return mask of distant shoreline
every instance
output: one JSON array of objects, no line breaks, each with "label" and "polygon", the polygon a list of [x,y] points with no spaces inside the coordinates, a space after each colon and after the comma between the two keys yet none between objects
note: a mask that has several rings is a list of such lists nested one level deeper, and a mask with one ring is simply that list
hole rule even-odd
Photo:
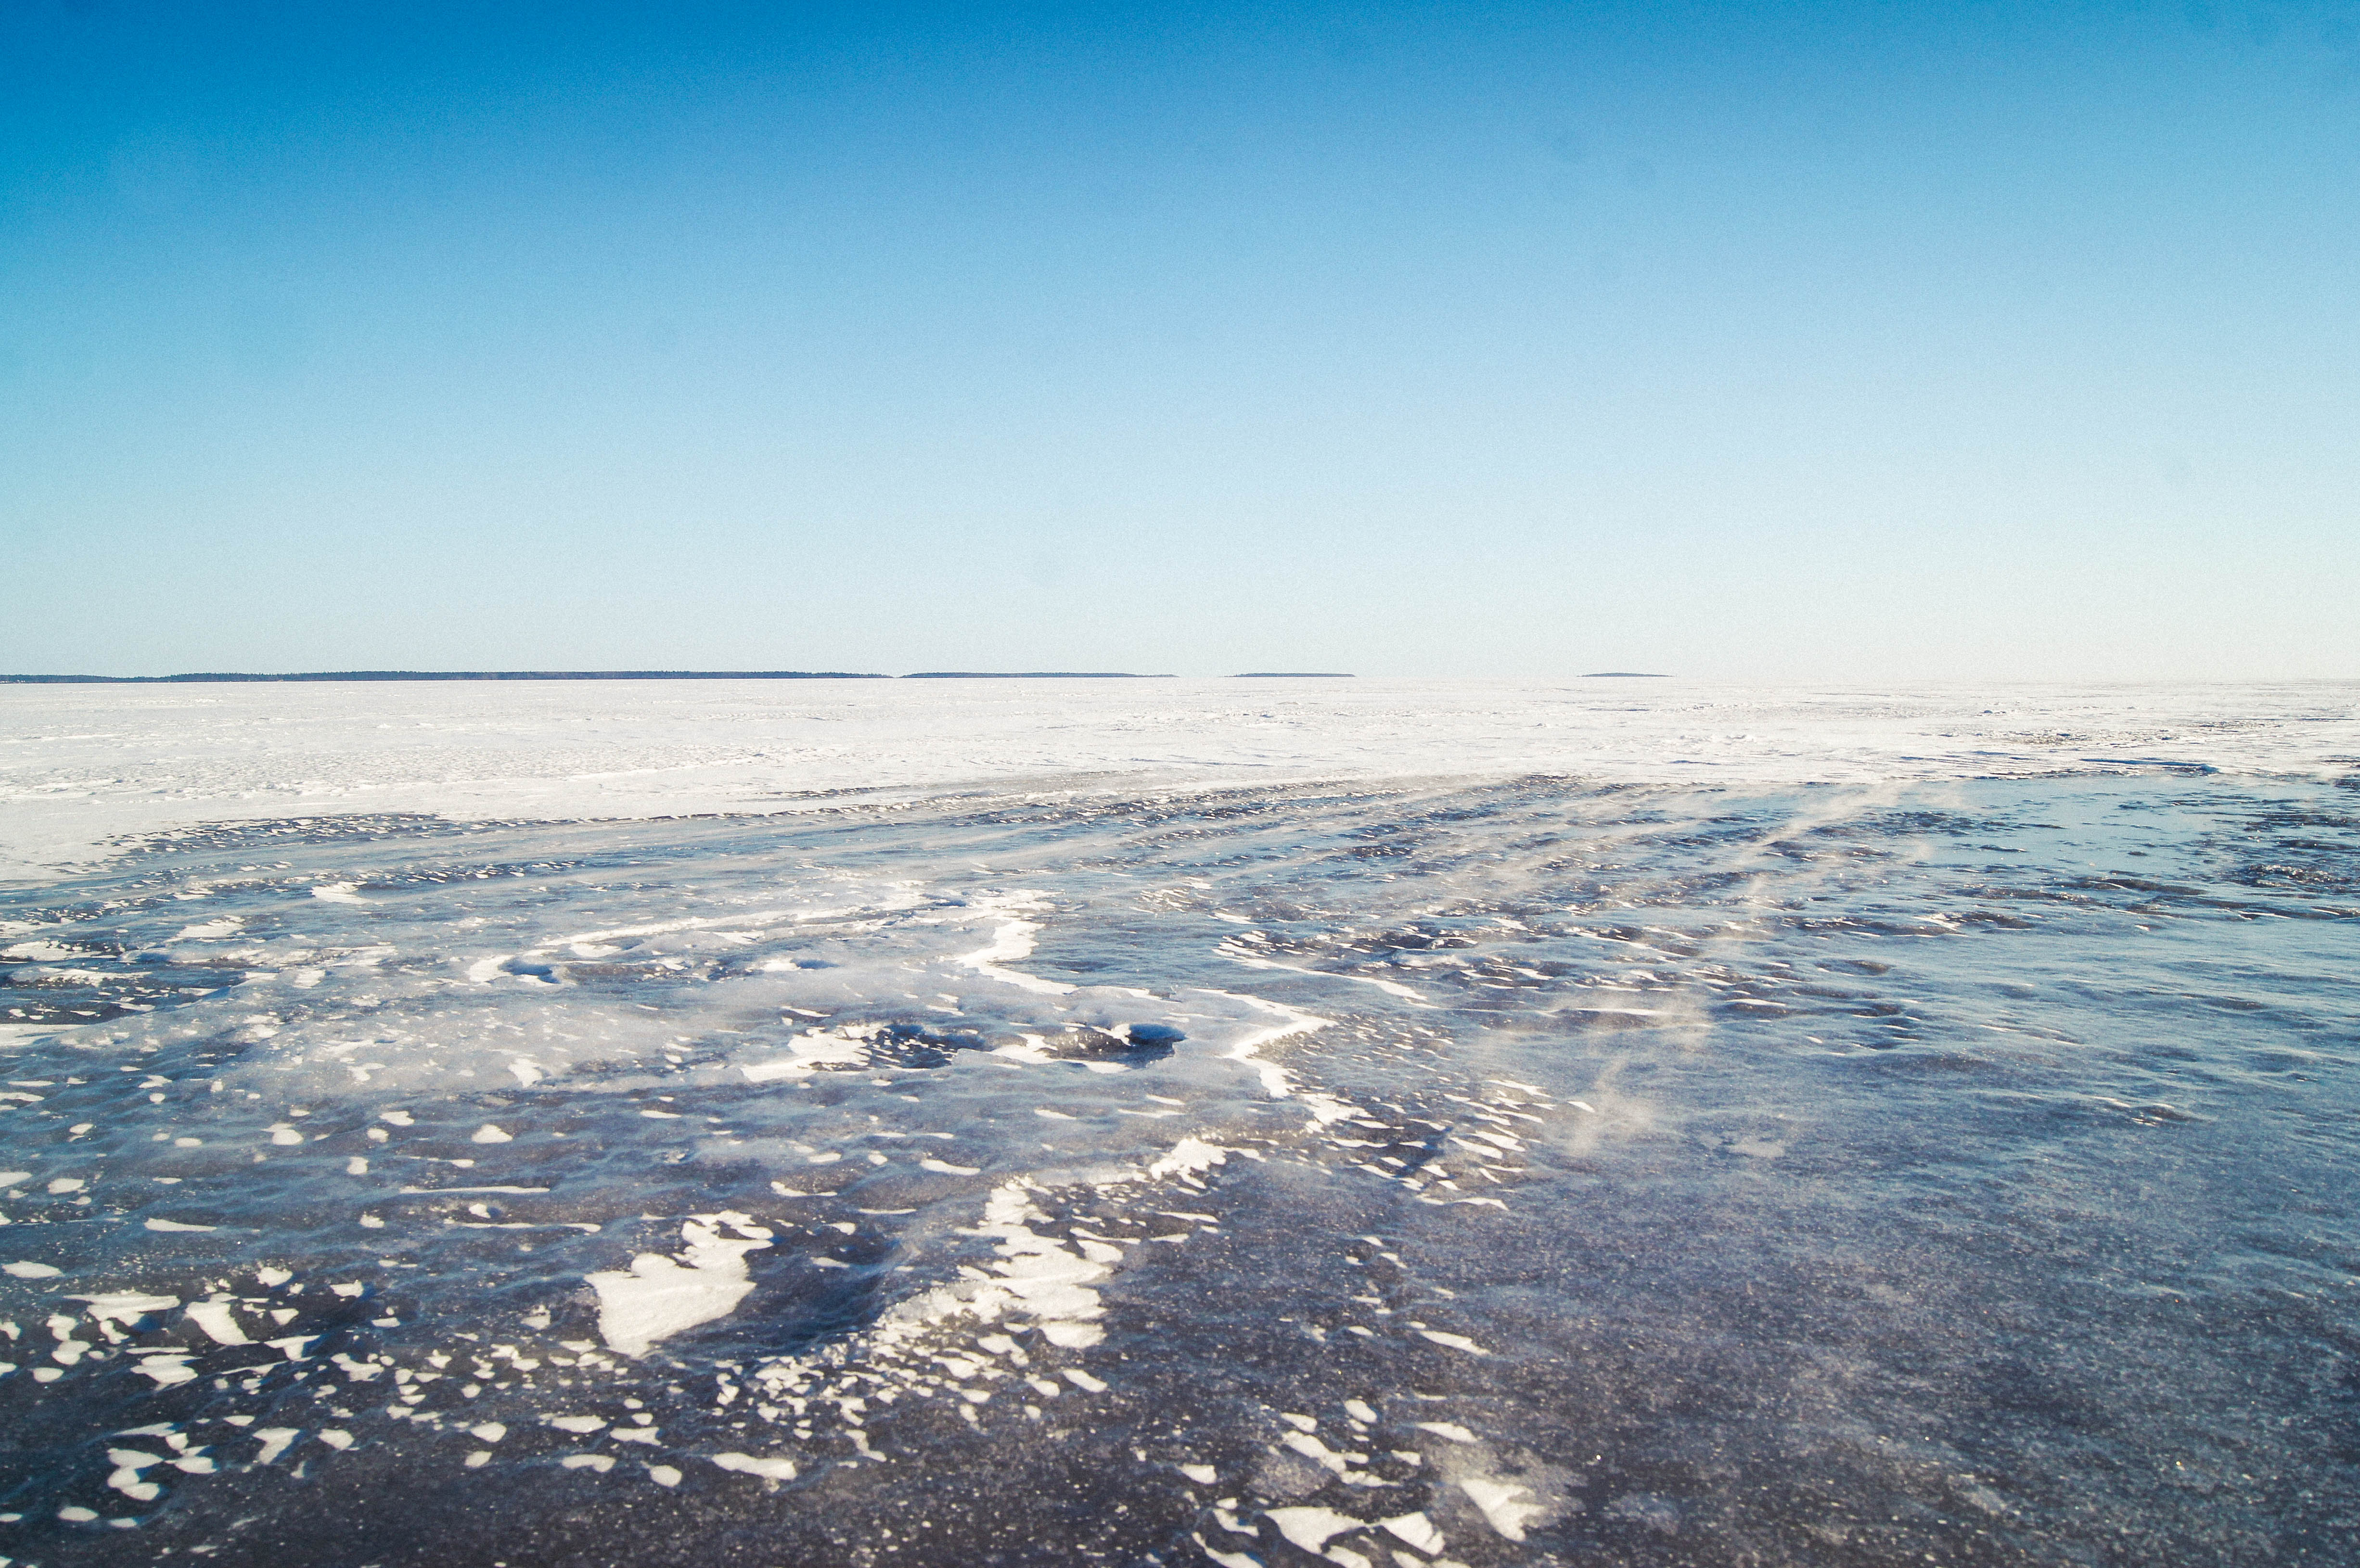
[{"label": "distant shoreline", "polygon": [[833,671],[759,671],[627,670],[605,671],[360,671],[269,673],[202,672],[157,676],[45,675],[0,675],[0,683],[41,684],[145,683],[251,683],[255,682],[535,681],[792,680],[892,680],[883,674]]},{"label": "distant shoreline", "polygon": [[[1050,680],[1177,679],[1174,675],[1112,671],[920,671],[899,677],[872,672],[777,670],[442,671],[356,670],[272,673],[241,672],[197,672],[146,676],[112,676],[83,674],[0,674],[0,684],[150,684],[305,682],[692,681],[740,680]],[[1229,677],[1233,679],[1351,679],[1349,671],[1256,671]]]}]

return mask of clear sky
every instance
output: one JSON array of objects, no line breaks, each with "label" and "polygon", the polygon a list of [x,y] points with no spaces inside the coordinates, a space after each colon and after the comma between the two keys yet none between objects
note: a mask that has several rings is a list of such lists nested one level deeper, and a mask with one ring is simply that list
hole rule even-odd
[{"label": "clear sky", "polygon": [[1331,669],[1390,674],[1546,675],[1619,668],[1736,677],[2360,675],[2360,9],[2349,5],[137,5],[12,0],[0,30],[0,670],[114,672],[355,668]]}]

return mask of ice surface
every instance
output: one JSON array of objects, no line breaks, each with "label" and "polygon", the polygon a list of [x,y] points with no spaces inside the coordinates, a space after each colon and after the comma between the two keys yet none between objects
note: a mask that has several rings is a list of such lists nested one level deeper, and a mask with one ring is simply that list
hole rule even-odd
[{"label": "ice surface", "polygon": [[[355,785],[286,816],[272,794],[148,799],[85,783],[45,843],[110,858],[21,884],[0,908],[0,1555],[26,1562],[593,1563],[1362,1562],[2338,1561],[2351,1543],[2354,1154],[2360,873],[2353,688],[2067,693],[1969,718],[1930,697],[1759,695],[1744,726],[1701,693],[1525,694],[1328,682],[1282,765],[1240,761],[1217,692],[1180,681],[1030,690],[1027,711],[966,681],[961,696],[860,714],[897,789],[740,801],[774,813],[529,821],[573,780],[486,775],[471,821],[388,812]],[[366,729],[350,712],[252,759],[255,779],[322,777]],[[469,698],[481,740],[556,733],[564,710],[509,689]],[[154,715],[107,775],[135,781],[211,766]],[[1204,745],[1120,763],[1116,735],[1157,713]],[[716,713],[599,743],[661,753]],[[1688,746],[1666,734],[1714,723],[1754,735]],[[818,724],[814,696],[743,722]],[[1556,737],[1520,754],[1514,704]],[[441,789],[387,765],[383,789]]]},{"label": "ice surface", "polygon": [[[1024,781],[1036,787],[1215,786],[1328,779],[1542,772],[1654,782],[1682,775],[1754,784],[1935,779],[2082,769],[2092,757],[2160,759],[2236,771],[2322,776],[2354,749],[2351,682],[1755,688],[1681,681],[1448,681],[1363,679],[1351,681],[1196,680],[1065,682],[716,681],[288,684],[189,687],[0,686],[0,878],[82,858],[104,840],[195,823],[332,812],[426,813],[467,820],[650,817],[824,806],[841,794],[900,796]],[[344,885],[323,881],[319,898],[350,896]]]}]

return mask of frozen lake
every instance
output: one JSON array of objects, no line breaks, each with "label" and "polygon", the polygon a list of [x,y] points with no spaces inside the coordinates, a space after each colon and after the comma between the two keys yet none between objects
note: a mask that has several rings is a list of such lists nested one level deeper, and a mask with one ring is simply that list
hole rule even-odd
[{"label": "frozen lake", "polygon": [[2359,1164],[2360,686],[1857,690],[1365,681],[6,689],[0,1213],[0,1555],[30,1563],[2335,1563],[2360,1548]]},{"label": "frozen lake", "polygon": [[1501,777],[1536,771],[1633,782],[1869,783],[2104,768],[2120,759],[2166,759],[2243,772],[2336,778],[2360,748],[2354,683],[1764,688],[1670,680],[1585,680],[1549,681],[705,681],[0,687],[0,877],[35,874],[112,837],[184,824],[334,812],[431,813],[462,820],[613,818],[787,810],[847,791],[899,799],[966,788],[1222,785],[1389,777]]}]

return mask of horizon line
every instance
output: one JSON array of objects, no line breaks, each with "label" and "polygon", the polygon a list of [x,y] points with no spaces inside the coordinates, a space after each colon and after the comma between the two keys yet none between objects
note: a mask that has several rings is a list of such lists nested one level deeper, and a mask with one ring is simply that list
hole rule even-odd
[{"label": "horizon line", "polygon": [[[826,680],[1179,679],[1172,673],[1054,670],[1004,671],[928,670],[896,676],[876,671],[623,670],[355,670],[267,672],[204,671],[154,675],[126,675],[15,673],[0,675],[0,684],[102,684],[557,681]],[[1285,672],[1256,671],[1225,678],[1350,678],[1347,672]]]}]

